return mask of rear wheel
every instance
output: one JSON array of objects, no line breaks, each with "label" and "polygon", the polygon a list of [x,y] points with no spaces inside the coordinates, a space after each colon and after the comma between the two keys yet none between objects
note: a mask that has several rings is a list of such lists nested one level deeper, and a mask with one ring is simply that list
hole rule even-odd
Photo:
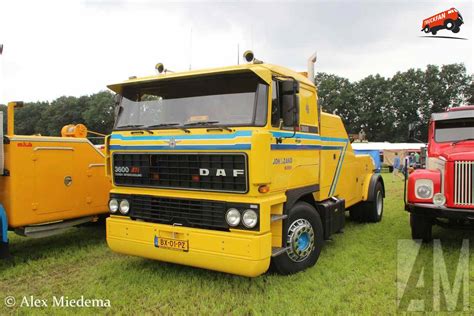
[{"label": "rear wheel", "polygon": [[412,239],[420,239],[426,242],[430,242],[432,239],[432,227],[433,223],[431,218],[416,214],[410,213],[410,223],[411,229]]},{"label": "rear wheel", "polygon": [[426,33],[429,33],[430,29],[429,30],[429,26],[424,26],[426,27],[422,30]]},{"label": "rear wheel", "polygon": [[360,203],[349,210],[351,219],[358,221],[365,222],[379,222],[382,220],[383,212],[383,195],[384,195],[382,183],[379,181],[376,185],[374,190],[374,200]]},{"label": "rear wheel", "polygon": [[452,31],[454,33],[458,33],[460,31],[460,27],[458,26],[457,26],[453,28]]},{"label": "rear wheel", "polygon": [[431,30],[432,35],[436,35],[437,34],[437,30]]},{"label": "rear wheel", "polygon": [[323,229],[320,217],[314,207],[305,202],[298,202],[289,212],[287,229],[284,233],[284,246],[288,250],[276,257],[272,258],[272,267],[277,273],[286,275],[295,273],[301,271],[314,265],[317,261],[321,252],[324,241],[323,238]]}]

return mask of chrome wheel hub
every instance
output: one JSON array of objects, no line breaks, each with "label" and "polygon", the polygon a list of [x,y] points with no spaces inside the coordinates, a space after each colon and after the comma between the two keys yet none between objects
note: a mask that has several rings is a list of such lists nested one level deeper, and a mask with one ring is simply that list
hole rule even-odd
[{"label": "chrome wheel hub", "polygon": [[288,230],[288,234],[287,241],[288,248],[287,252],[291,260],[295,262],[300,262],[306,259],[314,249],[314,231],[312,226],[308,220],[304,219],[298,219],[292,223]]}]

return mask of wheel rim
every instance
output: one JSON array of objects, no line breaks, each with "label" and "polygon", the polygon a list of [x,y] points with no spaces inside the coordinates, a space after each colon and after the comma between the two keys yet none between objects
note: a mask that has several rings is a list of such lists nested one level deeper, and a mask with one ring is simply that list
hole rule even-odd
[{"label": "wheel rim", "polygon": [[448,22],[446,26],[448,29],[451,29],[453,25],[451,22]]},{"label": "wheel rim", "polygon": [[377,194],[376,201],[377,211],[377,215],[380,217],[382,213],[383,209],[383,200],[381,191],[378,191]]},{"label": "wheel rim", "polygon": [[310,255],[314,248],[314,231],[312,226],[310,222],[305,219],[298,219],[291,224],[288,230],[287,244],[289,248],[288,248],[287,252],[291,260],[295,262],[300,262],[306,259]]}]

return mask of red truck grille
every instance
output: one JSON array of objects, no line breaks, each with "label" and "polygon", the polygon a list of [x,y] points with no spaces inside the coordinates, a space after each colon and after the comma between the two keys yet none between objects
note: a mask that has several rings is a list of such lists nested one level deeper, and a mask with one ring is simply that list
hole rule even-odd
[{"label": "red truck grille", "polygon": [[474,161],[455,161],[454,168],[454,204],[461,206],[474,206]]}]

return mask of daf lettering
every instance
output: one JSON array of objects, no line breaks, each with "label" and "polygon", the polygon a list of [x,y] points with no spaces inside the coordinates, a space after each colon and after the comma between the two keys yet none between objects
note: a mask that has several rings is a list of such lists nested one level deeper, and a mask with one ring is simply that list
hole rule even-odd
[{"label": "daf lettering", "polygon": [[[212,169],[200,168],[199,170],[199,174],[202,176],[217,176],[215,177],[223,176],[223,177],[227,176],[227,175],[230,170],[228,168],[226,172],[226,169]],[[233,169],[232,172],[233,177],[237,177],[240,175],[244,175],[244,170],[240,169]]]}]

